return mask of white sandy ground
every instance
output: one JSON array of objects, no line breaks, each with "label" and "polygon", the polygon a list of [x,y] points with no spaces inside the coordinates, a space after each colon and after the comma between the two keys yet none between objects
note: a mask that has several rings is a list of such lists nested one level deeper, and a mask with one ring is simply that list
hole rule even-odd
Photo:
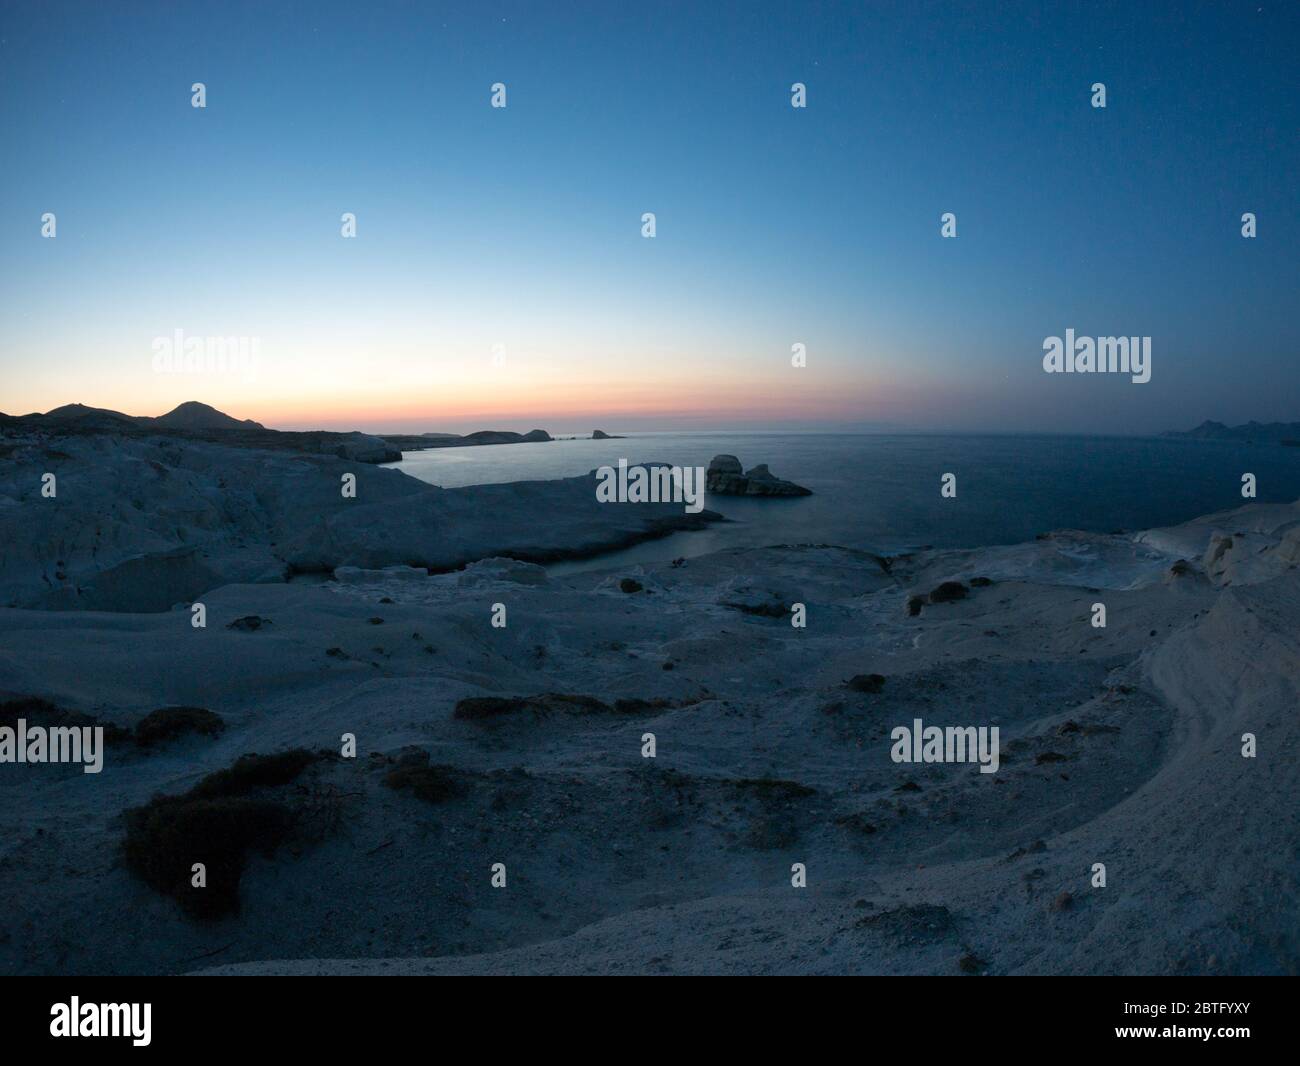
[{"label": "white sandy ground", "polygon": [[[682,504],[603,504],[597,501],[594,476],[442,490],[396,470],[331,457],[166,438],[126,439],[107,435],[76,437],[29,435],[0,442],[0,605],[24,608],[159,611],[223,583],[281,581],[291,573],[328,572],[341,565],[377,567],[400,564],[446,570],[494,554],[545,561],[626,546],[660,533],[700,527],[718,515],[686,513]],[[356,476],[355,498],[344,498],[341,478],[347,473]],[[43,474],[55,475],[55,498],[42,497]]]},{"label": "white sandy ground", "polygon": [[[1294,973],[1300,966],[1297,698],[1300,681],[1300,506],[1258,506],[1135,537],[1064,533],[1012,548],[924,553],[890,562],[842,548],[786,546],[555,578],[533,565],[492,558],[437,577],[345,571],[328,584],[229,584],[206,593],[208,628],[193,630],[184,607],[154,614],[0,609],[0,693],[34,695],[126,725],[160,705],[205,705],[229,725],[220,739],[186,738],[152,754],[113,748],[100,776],[71,767],[0,766],[6,832],[0,842],[0,973],[954,973],[960,962],[987,973]],[[316,764],[294,788],[328,799],[338,827],[318,839],[249,860],[239,916],[199,924],[129,874],[119,853],[123,809],[187,787],[246,752],[338,746],[341,733],[356,733],[361,757]],[[999,725],[1004,765],[990,776],[971,766],[893,764],[888,732],[919,717],[934,725]],[[451,717],[461,697],[549,692],[678,702],[626,713],[529,712],[478,722]],[[435,806],[381,784],[396,758],[414,749],[459,769],[464,794]],[[962,601],[905,613],[908,594],[977,575],[994,579]],[[807,629],[725,606],[770,600],[807,604]],[[850,692],[844,679],[875,671],[887,677],[880,694]],[[252,613],[271,621],[254,633],[225,628]],[[507,864],[508,888],[489,886],[493,862]],[[807,864],[808,888],[790,887],[793,862]],[[1106,603],[1108,627],[1090,627],[1090,605]],[[658,758],[640,757],[644,732],[657,734]],[[1258,736],[1258,758],[1241,757],[1242,733]],[[1089,886],[1093,863],[1106,863],[1108,887]],[[506,629],[488,624],[495,602],[508,605]],[[619,591],[630,575],[645,591]]]}]

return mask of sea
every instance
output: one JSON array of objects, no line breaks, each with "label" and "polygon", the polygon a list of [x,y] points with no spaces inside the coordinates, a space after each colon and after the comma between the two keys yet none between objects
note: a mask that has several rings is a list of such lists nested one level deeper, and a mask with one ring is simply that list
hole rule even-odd
[{"label": "sea", "polygon": [[[609,440],[559,439],[549,442],[432,449],[405,453],[401,463],[388,464],[426,482],[446,487],[578,476],[604,465],[651,462],[706,467],[715,454],[735,455],[746,469],[766,462],[774,475],[814,490],[809,497],[762,499],[708,496],[704,506],[729,518],[703,531],[680,533],[594,559],[557,564],[551,569],[560,572],[695,556],[731,547],[782,544],[836,544],[889,554],[921,547],[958,548],[1022,542],[1048,531],[1067,528],[1099,532],[1129,531],[1173,524],[1243,504],[1243,474],[1254,474],[1258,501],[1287,502],[1300,498],[1300,449],[1277,444],[1195,440],[1169,437],[1110,437],[1047,435],[908,435],[740,432],[736,433],[640,433]],[[941,496],[943,475],[955,474],[955,497]]]}]

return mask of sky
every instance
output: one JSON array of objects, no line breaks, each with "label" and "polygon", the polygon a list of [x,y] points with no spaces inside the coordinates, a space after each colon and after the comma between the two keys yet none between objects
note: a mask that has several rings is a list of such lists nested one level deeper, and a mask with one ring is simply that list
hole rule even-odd
[{"label": "sky", "polygon": [[[1293,3],[386,3],[58,3],[6,0],[0,18],[0,411],[21,414],[74,402],[150,415],[194,399],[273,427],[379,431],[773,429],[1152,433],[1202,421],[1300,420],[1300,349],[1297,196],[1300,171],[1300,5]],[[1070,329],[1080,336],[1151,336],[1151,381],[1140,385],[1121,375],[1044,373],[1043,342]],[[182,338],[244,338],[246,365],[185,372],[158,363],[179,330]],[[1256,214],[1257,237],[1241,236],[1243,213]],[[956,238],[941,236],[943,213],[956,215]],[[806,85],[806,108],[791,107],[794,83]],[[1091,106],[1095,82],[1106,85],[1106,108]],[[505,84],[506,107],[491,107],[493,84]],[[356,216],[356,237],[341,236],[343,213]],[[192,107],[193,83],[205,85],[206,107]],[[791,366],[794,344],[805,345],[806,366]],[[655,237],[642,236],[644,213],[655,214]],[[55,237],[42,236],[44,214],[55,214]]]}]

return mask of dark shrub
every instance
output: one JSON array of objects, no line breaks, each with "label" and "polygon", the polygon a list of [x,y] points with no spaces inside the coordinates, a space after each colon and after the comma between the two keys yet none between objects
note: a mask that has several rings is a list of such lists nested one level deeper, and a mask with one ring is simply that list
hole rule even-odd
[{"label": "dark shrub", "polygon": [[408,765],[397,767],[386,775],[383,782],[387,787],[401,791],[409,791],[423,801],[436,804],[449,800],[460,794],[462,790],[455,776],[456,770],[450,766],[431,765],[425,766]]},{"label": "dark shrub", "polygon": [[181,706],[161,708],[146,715],[135,727],[135,737],[138,744],[145,746],[166,742],[188,733],[193,733],[210,737],[218,736],[225,728],[224,722],[220,716],[207,709]]},{"label": "dark shrub", "polygon": [[792,780],[765,777],[737,779],[733,783],[736,788],[753,793],[763,800],[791,800],[805,798],[815,795],[815,789]]},{"label": "dark shrub", "polygon": [[931,603],[941,603],[950,602],[967,598],[968,590],[966,586],[959,582],[953,581],[942,582],[935,590],[930,593],[929,599]]},{"label": "dark shrub", "polygon": [[882,675],[874,673],[856,675],[845,684],[852,691],[864,693],[878,693],[882,691],[886,678]]},{"label": "dark shrub", "polygon": [[[246,795],[254,789],[288,784],[319,756],[302,749],[269,755],[244,755],[230,767],[207,776],[188,792],[178,796],[156,796],[145,805],[125,811],[126,836],[123,847],[127,867],[156,891],[174,897],[190,917],[213,920],[239,911],[238,891],[248,852],[252,849],[269,856],[294,833],[298,814],[286,803],[273,799]],[[192,887],[194,863],[205,864],[206,887]]]},{"label": "dark shrub", "polygon": [[0,725],[15,728],[19,719],[24,719],[30,724],[47,728],[56,727],[89,728],[102,727],[105,744],[116,744],[129,740],[131,736],[130,730],[79,712],[66,710],[44,699],[33,697],[20,697],[0,703]]},{"label": "dark shrub", "polygon": [[453,717],[462,720],[482,720],[519,712],[528,708],[529,700],[516,697],[471,697],[459,700],[454,708]]},{"label": "dark shrub", "polygon": [[779,602],[766,602],[754,604],[735,602],[729,602],[722,605],[746,614],[770,618],[784,618],[789,612],[789,607]]},{"label": "dark shrub", "polygon": [[611,713],[611,707],[595,697],[561,693],[543,693],[525,697],[470,697],[459,700],[453,711],[453,717],[462,720],[485,720],[530,711],[537,715],[559,712],[582,714]]},{"label": "dark shrub", "polygon": [[[238,890],[249,849],[269,855],[291,834],[294,819],[292,811],[282,802],[244,798],[190,799],[186,797],[155,797],[150,803],[127,812],[124,851],[127,864],[150,888],[176,899],[186,913],[195,918],[212,919],[239,912]],[[206,888],[192,888],[192,865],[203,862],[206,873]]]},{"label": "dark shrub", "polygon": [[944,938],[951,933],[955,925],[955,918],[946,907],[923,903],[899,907],[859,918],[855,924],[857,928],[873,929],[892,939],[911,944],[935,942]]},{"label": "dark shrub", "polygon": [[650,699],[632,698],[621,698],[615,700],[613,708],[616,713],[623,714],[641,714],[661,710],[674,708],[679,705],[669,698],[654,698]]},{"label": "dark shrub", "polygon": [[576,694],[556,693],[544,693],[527,699],[527,703],[540,711],[562,711],[585,714],[608,713],[612,710],[609,705],[594,697]]},{"label": "dark shrub", "polygon": [[292,782],[309,765],[321,756],[305,749],[292,749],[287,751],[268,755],[248,754],[241,756],[232,766],[206,776],[185,795],[189,798],[218,798],[243,796],[258,788],[279,786]]}]

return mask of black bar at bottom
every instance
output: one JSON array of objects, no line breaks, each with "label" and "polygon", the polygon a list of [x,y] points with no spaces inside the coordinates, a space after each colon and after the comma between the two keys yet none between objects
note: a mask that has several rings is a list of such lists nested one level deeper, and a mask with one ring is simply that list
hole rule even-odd
[{"label": "black bar at bottom", "polygon": [[661,981],[630,986],[531,986],[527,989],[465,978],[68,978],[9,978],[0,985],[0,1048],[38,1054],[73,1049],[93,1054],[114,1045],[134,1053],[192,1051],[207,1053],[282,1048],[300,1054],[395,1048],[394,1040],[430,1041],[431,1052],[451,1037],[488,1055],[519,1041],[536,1050],[559,1041],[573,1047],[639,1047],[651,1055],[660,1038],[664,1055],[678,1057],[686,1032],[707,1033],[731,1046],[759,1040],[769,1052],[788,1042],[811,1053],[835,1031],[866,1052],[900,1038],[916,1050],[1055,1049],[1054,1053],[1124,1045],[1205,1046],[1224,1052],[1233,1044],[1282,1050],[1294,1042],[1294,984],[1272,978],[863,978],[838,988],[782,980],[707,991]]}]

